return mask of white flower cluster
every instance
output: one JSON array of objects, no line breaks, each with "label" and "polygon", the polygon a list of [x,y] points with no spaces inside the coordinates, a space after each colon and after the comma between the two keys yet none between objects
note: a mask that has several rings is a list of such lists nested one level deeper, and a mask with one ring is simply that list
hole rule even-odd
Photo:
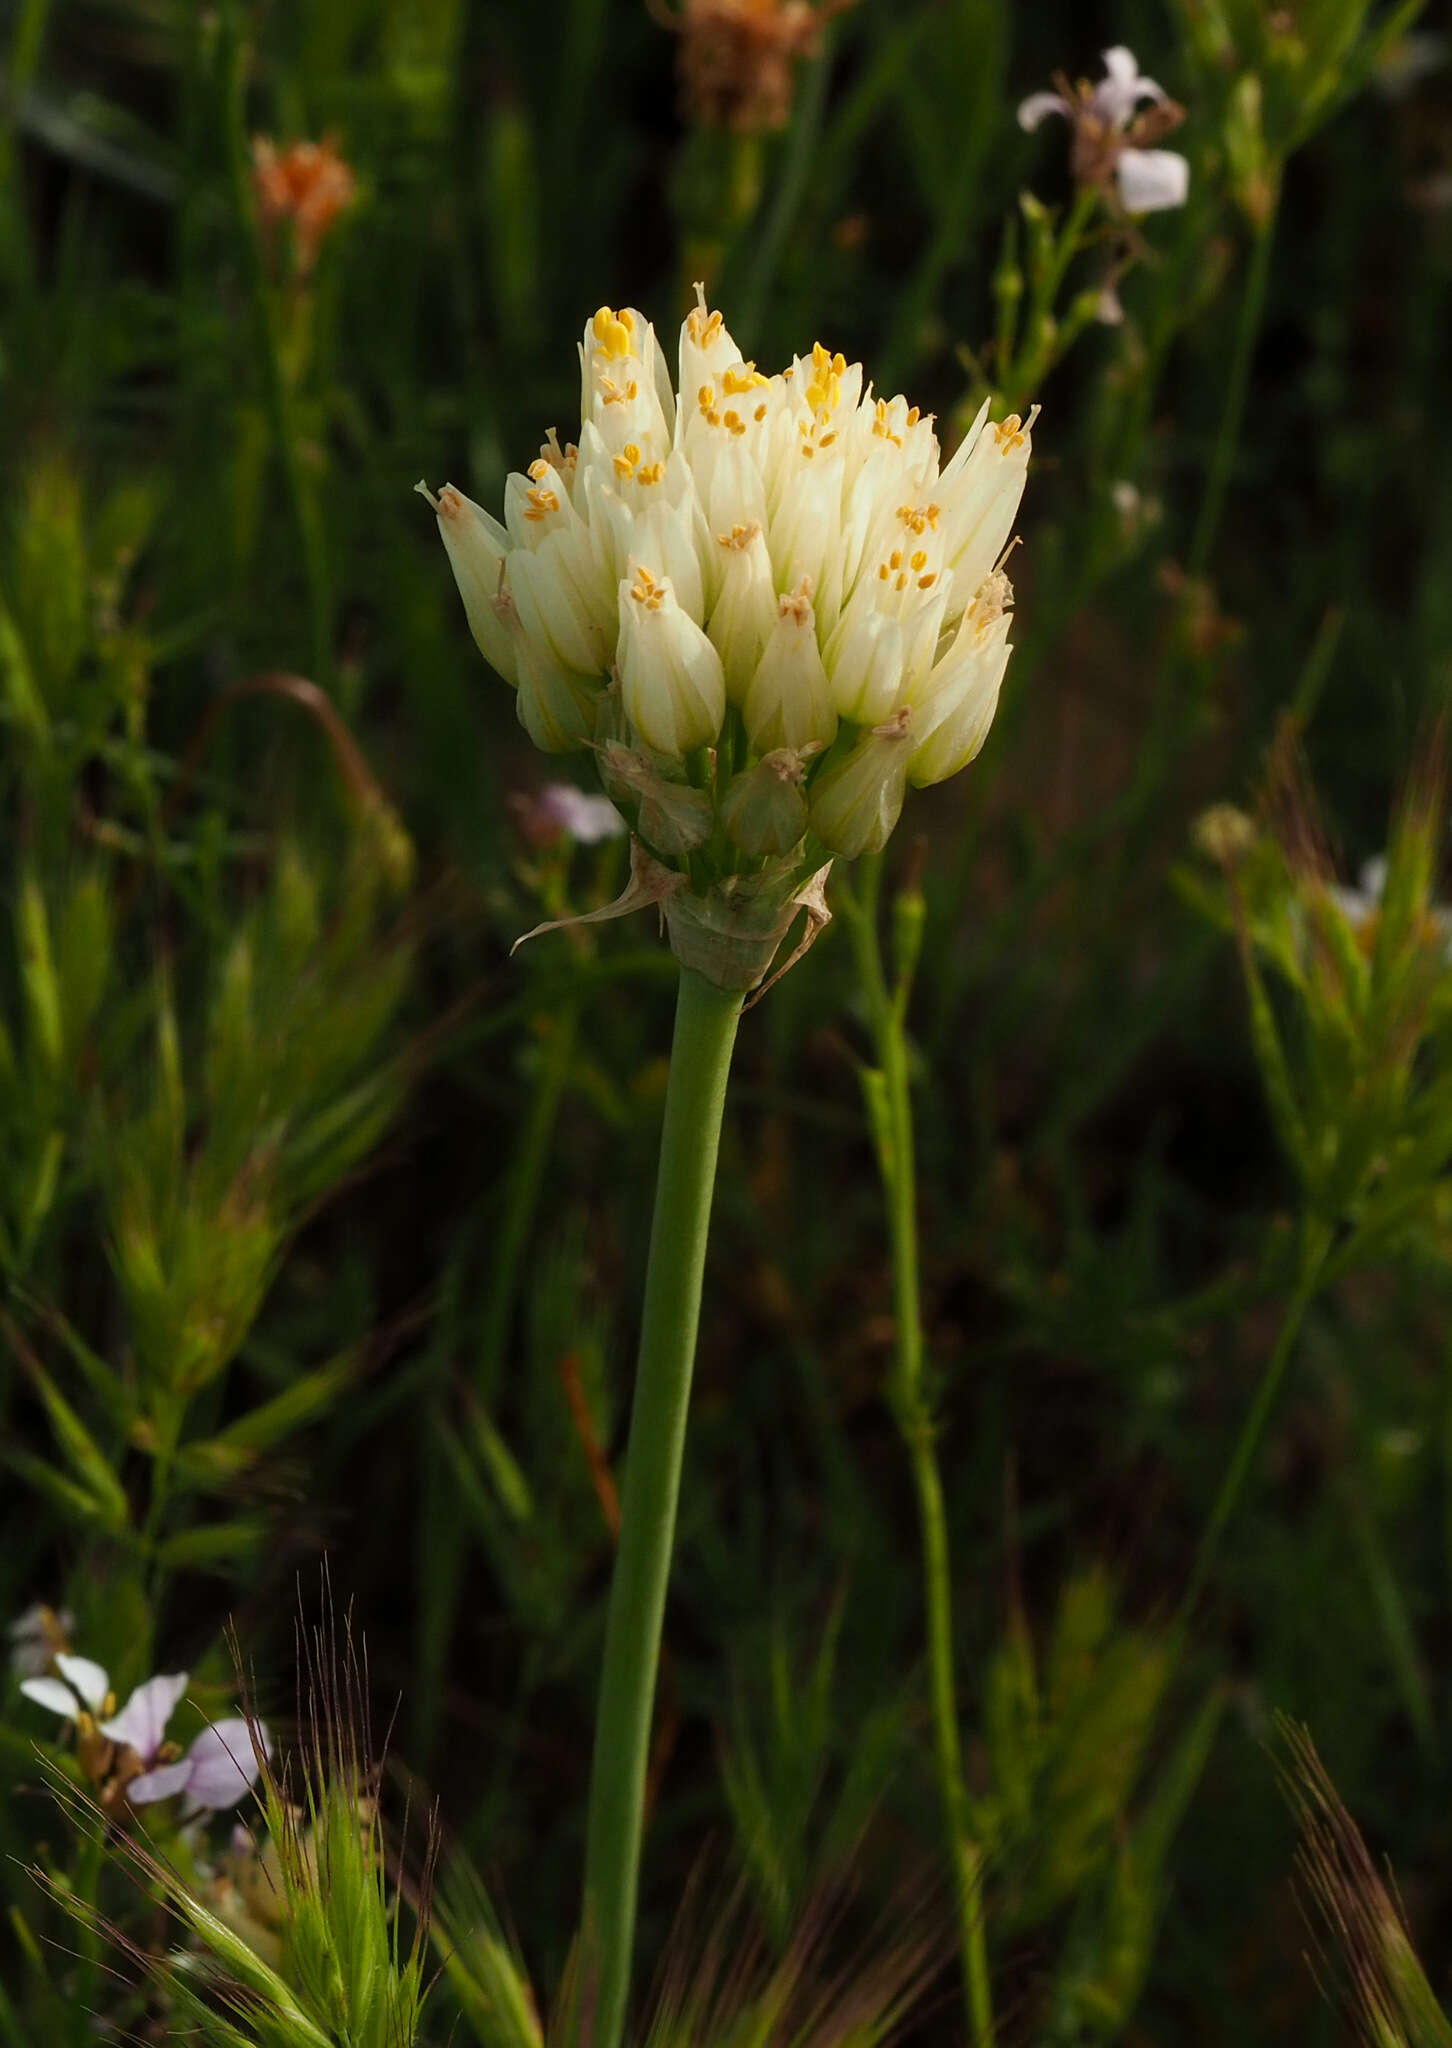
[{"label": "white flower cluster", "polygon": [[783,853],[811,832],[829,851],[849,855],[880,848],[897,817],[907,782],[924,787],[954,774],[978,753],[993,718],[1008,654],[1010,586],[1001,566],[1024,486],[1032,421],[980,419],[946,467],[930,420],[902,398],[875,398],[861,368],[819,345],[773,377],[759,372],[703,298],[680,330],[678,394],[651,325],[635,310],[601,307],[583,332],[580,440],[562,447],[553,432],[527,474],[508,478],[502,523],[448,485],[432,501],[478,646],[518,694],[519,717],[536,743],[550,752],[597,745],[610,794],[644,804],[642,773],[701,798],[692,812],[666,800],[657,853],[675,855],[717,833],[747,855]]}]

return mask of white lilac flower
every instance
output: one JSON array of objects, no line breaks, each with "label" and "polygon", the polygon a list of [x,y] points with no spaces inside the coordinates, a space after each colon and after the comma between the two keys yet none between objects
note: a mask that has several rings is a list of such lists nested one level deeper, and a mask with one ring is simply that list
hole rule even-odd
[{"label": "white lilac flower", "polygon": [[[502,523],[447,484],[431,501],[477,644],[517,695],[520,721],[548,751],[595,745],[608,789],[630,812],[645,857],[672,865],[692,845],[691,889],[740,881],[740,845],[717,877],[704,831],[678,832],[680,805],[655,800],[688,784],[715,810],[753,764],[773,756],[775,787],[796,794],[774,805],[771,824],[746,828],[772,845],[802,806],[811,823],[793,852],[756,857],[792,862],[793,888],[829,854],[880,843],[895,821],[905,785],[940,781],[970,760],[987,734],[1006,660],[1010,588],[999,567],[1017,515],[1030,455],[1032,418],[990,422],[986,407],[946,465],[930,420],[901,397],[877,397],[859,366],[819,344],[772,376],[743,357],[721,318],[700,296],[680,331],[676,389],[652,327],[637,310],[602,307],[586,325],[580,348],[582,422],[578,439],[562,446],[553,430],[527,474],[508,479]],[[673,821],[670,846],[649,840],[645,796],[651,817]]]},{"label": "white lilac flower", "polygon": [[1106,76],[1095,84],[1056,77],[1057,90],[1031,93],[1018,107],[1019,125],[1033,132],[1048,116],[1060,116],[1070,123],[1073,133],[1072,168],[1077,184],[1105,189],[1114,182],[1123,211],[1131,216],[1183,206],[1188,195],[1189,165],[1177,152],[1146,146],[1173,131],[1184,115],[1156,81],[1141,74],[1132,51],[1120,45],[1103,52]]},{"label": "white lilac flower", "polygon": [[[247,1721],[231,1717],[205,1727],[182,1758],[166,1740],[166,1726],[187,1688],[189,1673],[158,1674],[137,1686],[117,1713],[106,1669],[91,1660],[62,1653],[53,1659],[58,1676],[29,1677],[21,1687],[23,1695],[76,1725],[84,1732],[83,1754],[97,1759],[95,1776],[113,1776],[112,1755],[119,1752],[125,1766],[115,1776],[134,1806],[185,1793],[188,1813],[234,1806],[256,1779],[258,1766]],[[260,1723],[257,1735],[265,1755],[271,1752],[270,1737]]]},{"label": "white lilac flower", "polygon": [[64,1652],[75,1625],[74,1615],[67,1609],[57,1610],[42,1602],[36,1602],[8,1626],[10,1668],[17,1677],[24,1679],[40,1676],[50,1670],[58,1652]]}]

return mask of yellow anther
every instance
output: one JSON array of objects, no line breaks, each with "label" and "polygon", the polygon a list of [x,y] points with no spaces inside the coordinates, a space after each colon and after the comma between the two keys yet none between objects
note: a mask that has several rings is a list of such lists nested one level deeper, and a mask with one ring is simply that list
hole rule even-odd
[{"label": "yellow anther", "polygon": [[592,330],[599,348],[609,358],[624,359],[630,352],[632,322],[629,313],[618,314],[609,306],[602,306],[593,317]]},{"label": "yellow anther", "polygon": [[760,532],[760,526],[753,522],[748,524],[738,523],[733,526],[729,534],[721,533],[716,536],[718,544],[731,551],[740,552],[747,548]]},{"label": "yellow anther", "polygon": [[908,411],[906,417],[906,425],[911,428],[917,425],[921,416],[919,407],[913,406]]},{"label": "yellow anther", "polygon": [[902,554],[901,550],[893,550],[888,557],[888,564],[891,569],[896,570],[900,568],[902,563]]},{"label": "yellow anther", "polygon": [[537,482],[549,474],[550,463],[542,457],[531,464],[527,474]]},{"label": "yellow anther", "polygon": [[929,572],[918,577],[918,588],[926,590],[931,588],[937,579],[936,572]]},{"label": "yellow anther", "polygon": [[906,589],[909,581],[908,574],[904,571],[900,571],[896,577],[894,587],[899,591]]},{"label": "yellow anther", "polygon": [[883,581],[887,581],[890,573],[887,565],[884,561],[879,568],[879,579]]},{"label": "yellow anther", "polygon": [[697,397],[699,406],[704,410],[714,407],[716,400],[716,395],[713,385],[706,383],[699,387]]},{"label": "yellow anther", "polygon": [[754,362],[747,361],[726,371],[723,376],[723,387],[727,395],[741,395],[768,384],[769,379],[756,370]]},{"label": "yellow anther", "polygon": [[528,508],[525,513],[525,518],[533,522],[542,521],[546,516],[559,510],[559,501],[557,495],[552,491],[533,488],[526,492]]},{"label": "yellow anther", "polygon": [[630,593],[633,599],[649,610],[659,611],[670,586],[663,579],[658,581],[649,570],[638,565]]},{"label": "yellow anther", "polygon": [[819,444],[822,448],[826,448],[834,442],[837,437],[837,432],[834,430],[821,437]]},{"label": "yellow anther", "polygon": [[797,590],[782,595],[779,600],[779,616],[790,617],[799,625],[803,625],[814,618],[811,600],[811,578],[803,577]]},{"label": "yellow anther", "polygon": [[642,485],[653,485],[662,481],[665,473],[665,466],[661,461],[644,465],[637,470],[635,481]]},{"label": "yellow anther", "polygon": [[1007,416],[1004,421],[994,424],[993,430],[999,449],[1006,454],[1010,453],[1023,446],[1026,438],[1020,416],[1015,413]]},{"label": "yellow anther", "polygon": [[618,477],[625,478],[631,476],[636,464],[628,457],[627,453],[623,452],[613,457],[613,468]]},{"label": "yellow anther", "polygon": [[733,435],[739,436],[744,434],[746,430],[745,424],[734,410],[728,410],[724,415],[724,424]]},{"label": "yellow anther", "polygon": [[910,567],[915,571],[922,571],[926,566],[928,557],[924,550],[916,550],[910,558]]},{"label": "yellow anther", "polygon": [[759,422],[766,417],[768,410],[768,405],[764,401],[756,407],[753,416],[754,420]]}]

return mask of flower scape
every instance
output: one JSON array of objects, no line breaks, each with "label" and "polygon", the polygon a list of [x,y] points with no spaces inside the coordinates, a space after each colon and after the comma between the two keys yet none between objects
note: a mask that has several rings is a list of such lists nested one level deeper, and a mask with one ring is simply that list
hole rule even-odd
[{"label": "flower scape", "polygon": [[554,753],[593,748],[604,788],[633,823],[633,879],[616,912],[659,901],[678,957],[723,987],[756,987],[799,908],[825,921],[820,889],[832,859],[881,850],[898,819],[907,787],[941,783],[976,757],[991,726],[1007,661],[1012,588],[1002,567],[1027,475],[1033,417],[989,421],[987,404],[945,466],[931,419],[901,397],[876,397],[861,368],[820,344],[771,377],[745,358],[701,290],[681,330],[676,390],[653,328],[635,309],[601,307],[582,338],[580,439],[562,445],[552,429],[535,463],[507,481],[502,523],[450,484],[429,493],[477,645],[517,694],[518,716],[537,746]]}]

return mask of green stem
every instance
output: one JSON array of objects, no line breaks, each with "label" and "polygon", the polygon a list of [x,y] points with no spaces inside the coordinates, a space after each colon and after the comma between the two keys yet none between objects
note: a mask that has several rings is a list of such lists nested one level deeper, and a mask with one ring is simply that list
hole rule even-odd
[{"label": "green stem", "polygon": [[864,863],[862,901],[844,900],[871,1017],[880,1071],[867,1090],[887,1208],[892,1259],[896,1350],[890,1401],[909,1456],[919,1512],[927,1644],[938,1775],[955,1883],[969,2037],[975,2048],[992,2048],[994,2033],[982,1887],[983,1854],[974,1836],[961,1750],[954,1659],[950,1560],[945,1509],[931,1409],[923,1388],[924,1348],[919,1273],[914,1135],[904,1016],[910,983],[910,965],[900,967],[897,990],[888,990],[878,934],[877,903],[880,862]]},{"label": "green stem", "polygon": [[527,1246],[535,1223],[541,1191],[554,1140],[559,1111],[574,1058],[578,1005],[567,1001],[554,1018],[519,1148],[510,1168],[505,1193],[504,1212],[491,1259],[479,1355],[478,1386],[486,1403],[492,1402],[497,1391]]},{"label": "green stem", "polygon": [[1171,1633],[1176,1639],[1184,1631],[1204,1589],[1225,1528],[1239,1500],[1258,1449],[1308,1309],[1320,1283],[1331,1242],[1331,1232],[1323,1226],[1308,1226],[1304,1240],[1299,1274],[1270,1357],[1242,1428],[1198,1547],[1192,1571]]},{"label": "green stem", "polygon": [[1263,318],[1277,214],[1277,199],[1273,197],[1262,221],[1257,225],[1250,263],[1241,300],[1228,383],[1211,463],[1187,560],[1188,574],[1194,578],[1205,574],[1218,532],[1231,473],[1239,444],[1254,349]]},{"label": "green stem", "polygon": [[620,1543],[610,1596],[589,1798],[585,1866],[583,2012],[591,2048],[619,2048],[628,2000],[649,1742],[721,1120],[742,999],[683,969],[680,981],[646,1281],[640,1348],[624,1484]]},{"label": "green stem", "polygon": [[225,155],[230,195],[252,306],[268,416],[295,526],[309,610],[311,651],[314,676],[326,686],[332,679],[332,597],[325,539],[306,469],[294,390],[285,364],[275,294],[268,277],[260,240],[251,183],[251,158],[247,132],[245,51],[233,6],[223,13],[227,57],[223,69]]}]

